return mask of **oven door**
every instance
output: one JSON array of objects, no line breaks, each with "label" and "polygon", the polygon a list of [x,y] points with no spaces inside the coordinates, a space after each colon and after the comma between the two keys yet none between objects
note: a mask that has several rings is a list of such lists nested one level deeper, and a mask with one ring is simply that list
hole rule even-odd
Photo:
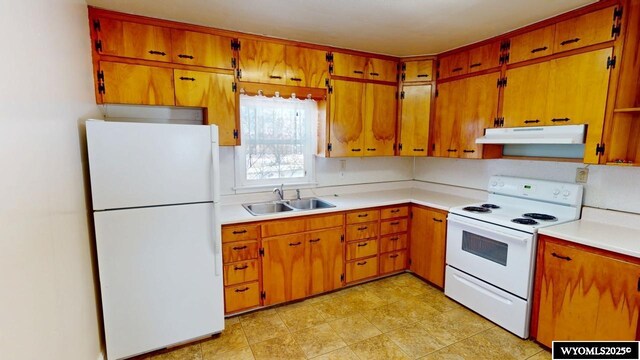
[{"label": "oven door", "polygon": [[448,218],[447,239],[447,252],[446,256],[447,264],[453,267],[524,299],[529,299],[532,267],[535,245],[535,238],[533,234],[507,228],[459,216],[451,213]]}]

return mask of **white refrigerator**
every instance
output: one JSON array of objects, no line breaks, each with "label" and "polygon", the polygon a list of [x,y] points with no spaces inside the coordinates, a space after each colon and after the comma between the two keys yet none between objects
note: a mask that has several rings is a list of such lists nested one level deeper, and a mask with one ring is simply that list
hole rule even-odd
[{"label": "white refrigerator", "polygon": [[126,358],[221,332],[224,328],[224,313],[220,225],[218,212],[219,186],[218,128],[214,126],[110,122],[90,119],[86,124],[87,142],[100,283],[107,354],[109,360]]}]

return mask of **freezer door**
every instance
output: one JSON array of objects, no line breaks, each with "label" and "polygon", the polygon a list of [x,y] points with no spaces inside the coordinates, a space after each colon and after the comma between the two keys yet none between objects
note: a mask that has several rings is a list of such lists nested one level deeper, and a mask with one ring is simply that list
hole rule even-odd
[{"label": "freezer door", "polygon": [[212,175],[219,176],[214,170],[217,166],[217,139],[212,139],[212,126],[165,124],[131,123],[96,121],[87,121],[86,125],[91,184],[94,210],[114,209],[146,206],[214,201],[213,189],[215,185]]},{"label": "freezer door", "polygon": [[223,281],[222,282],[219,229],[215,229],[215,203],[197,204],[108,211],[94,213],[98,259],[107,353],[109,359],[119,359],[147,352],[222,331],[224,326]]}]

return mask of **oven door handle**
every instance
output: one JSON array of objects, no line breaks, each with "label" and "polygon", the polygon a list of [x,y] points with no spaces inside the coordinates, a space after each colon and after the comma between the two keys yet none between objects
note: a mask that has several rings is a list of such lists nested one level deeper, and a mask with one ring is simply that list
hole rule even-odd
[{"label": "oven door handle", "polygon": [[[500,237],[500,239],[494,239],[497,240],[501,240],[501,239],[514,241],[522,244],[526,244],[533,236],[525,233],[519,236],[514,234],[507,233],[502,231],[491,228],[489,228],[476,224],[471,223],[457,218],[451,218],[451,216],[448,220],[449,225],[456,224],[460,225],[462,230],[468,230],[478,232],[480,232],[483,236],[491,238],[494,237]],[[494,227],[498,227],[497,225]]]}]

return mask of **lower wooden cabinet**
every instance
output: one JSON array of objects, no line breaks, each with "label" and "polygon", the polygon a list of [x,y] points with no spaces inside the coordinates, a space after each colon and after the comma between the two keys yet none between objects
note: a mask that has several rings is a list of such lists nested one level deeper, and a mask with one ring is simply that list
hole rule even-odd
[{"label": "lower wooden cabinet", "polygon": [[640,282],[640,260],[572,243],[546,236],[539,235],[531,335],[542,344],[551,347],[552,341],[563,340],[638,340],[638,321],[640,310],[640,294],[637,289]]},{"label": "lower wooden cabinet", "polygon": [[226,286],[238,284],[247,282],[256,281],[259,279],[259,264],[258,260],[250,260],[248,261],[243,261],[224,265],[223,273],[224,275],[224,285]]},{"label": "lower wooden cabinet", "polygon": [[348,283],[358,281],[377,276],[378,274],[378,260],[377,256],[361,259],[349,262],[346,265],[346,282]]},{"label": "lower wooden cabinet", "polygon": [[254,282],[231,286],[225,288],[225,309],[226,313],[232,313],[237,311],[256,307],[260,305],[260,299],[259,282]]},{"label": "lower wooden cabinet", "polygon": [[394,272],[401,271],[406,269],[406,250],[402,250],[400,251],[393,252],[382,254],[380,256],[380,260],[379,271],[380,275]]},{"label": "lower wooden cabinet", "polygon": [[447,212],[445,211],[419,206],[412,206],[412,219],[410,239],[410,252],[409,269],[419,276],[440,287],[444,287],[445,254],[446,244],[446,222]]},{"label": "lower wooden cabinet", "polygon": [[222,230],[222,249],[225,309],[225,313],[232,313],[247,310],[256,307],[260,305],[260,273],[259,246],[259,237],[257,225],[224,226]]}]

